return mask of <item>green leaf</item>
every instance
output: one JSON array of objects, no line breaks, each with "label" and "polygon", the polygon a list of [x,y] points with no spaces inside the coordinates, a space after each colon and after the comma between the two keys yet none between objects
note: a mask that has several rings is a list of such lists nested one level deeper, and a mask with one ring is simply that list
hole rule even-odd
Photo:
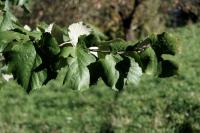
[{"label": "green leaf", "polygon": [[86,25],[90,25],[89,26],[92,30],[92,35],[96,37],[95,38],[99,41],[107,40],[108,38],[99,28],[94,26],[95,25],[88,24]]},{"label": "green leaf", "polygon": [[79,38],[79,44],[81,42],[87,47],[97,46],[100,41],[99,42],[98,38],[95,38],[97,37],[92,34],[91,34],[87,36],[83,36]]},{"label": "green leaf", "polygon": [[49,56],[53,55],[51,56],[55,55],[58,55],[60,53],[60,49],[58,45],[58,43],[54,37],[50,34],[48,33],[44,33],[42,36],[42,38],[40,42],[41,49],[45,50],[45,51]]},{"label": "green leaf", "polygon": [[0,24],[0,31],[4,31],[9,30],[14,28],[15,24],[13,23],[17,22],[17,18],[14,16],[10,10],[10,2],[11,1],[7,0],[4,2],[4,9],[2,10],[3,12],[3,18]]},{"label": "green leaf", "polygon": [[[51,32],[50,34],[54,37],[59,44],[63,43],[64,42],[69,41],[69,37],[67,32],[68,32],[66,28],[62,28],[59,26],[53,23],[53,28],[52,26]],[[45,31],[49,26],[49,25],[43,22],[39,24],[37,28],[43,33],[45,33]]]},{"label": "green leaf", "polygon": [[151,43],[152,47],[155,51],[157,56],[161,56],[163,54],[168,54],[175,55],[177,51],[177,40],[172,34],[164,32],[165,33],[159,34],[156,36],[154,35],[150,36]]},{"label": "green leaf", "polygon": [[108,42],[109,44],[109,45],[111,52],[116,53],[118,52],[125,51],[126,47],[127,47],[127,45],[126,41],[125,41],[121,39],[116,39]]},{"label": "green leaf", "polygon": [[41,65],[41,60],[37,55],[33,44],[31,44],[33,43],[29,41],[24,43],[20,42],[13,42],[11,43],[9,48],[7,48],[4,54],[6,60],[8,64],[9,70],[10,71],[13,73],[14,77],[21,86],[28,92],[33,89],[38,88],[41,86],[46,78],[46,72],[44,71],[35,71],[35,70],[40,63]]},{"label": "green leaf", "polygon": [[4,11],[3,15],[3,19],[0,25],[0,31],[5,31],[9,30],[14,29],[15,26],[14,22],[18,21],[17,20],[13,14],[8,10],[6,11]]},{"label": "green leaf", "polygon": [[36,50],[37,54],[41,57],[42,62],[40,66],[38,66],[38,70],[41,70],[46,69],[47,73],[47,78],[44,84],[48,83],[48,81],[49,81],[56,78],[57,74],[57,63],[59,62],[58,57],[59,59],[60,49],[56,40],[52,35],[48,33],[44,33],[41,38],[43,38],[38,42],[34,43]]},{"label": "green leaf", "polygon": [[4,52],[3,51],[9,43],[15,40],[18,41],[22,40],[26,40],[30,39],[26,36],[22,34],[16,32],[10,31],[1,31],[0,34],[0,52]]},{"label": "green leaf", "polygon": [[78,48],[71,49],[73,54],[74,53],[75,53],[74,57],[68,57],[67,60],[68,65],[64,68],[68,71],[66,71],[66,75],[64,81],[64,86],[71,88],[75,90],[82,90],[87,89],[89,88],[90,80],[90,76],[89,71],[87,67],[87,66],[91,64],[91,63],[96,61],[95,57],[83,49],[76,47]]},{"label": "green leaf", "polygon": [[23,34],[29,36],[30,39],[35,41],[39,41],[41,39],[42,33],[40,31],[32,30],[34,31],[29,31],[25,29],[23,29],[25,28],[17,25],[16,25],[13,31]]},{"label": "green leaf", "polygon": [[30,0],[17,0],[18,2],[18,6],[21,6],[28,14],[30,12],[29,3]]},{"label": "green leaf", "polygon": [[65,40],[66,42],[65,38],[68,37],[68,33],[67,35],[65,30],[67,29],[62,28],[59,26],[55,24],[54,23],[51,33],[54,38],[55,36],[55,38],[59,44],[63,43]]},{"label": "green leaf", "polygon": [[158,63],[156,55],[154,51],[150,46],[149,48],[145,49],[145,51],[140,53],[139,56],[140,54],[140,61],[142,64],[141,66],[143,67],[143,71],[147,74],[150,75],[154,75],[156,76],[158,72],[157,67],[158,69]]},{"label": "green leaf", "polygon": [[68,46],[70,47],[65,47],[61,49],[61,52],[59,56],[65,58],[70,57],[68,56],[76,57],[75,53],[75,49],[77,48],[73,47],[72,47]]},{"label": "green leaf", "polygon": [[120,90],[122,90],[124,87],[124,85],[129,85],[134,86],[138,84],[142,75],[142,69],[139,65],[135,60],[135,59],[129,56],[124,56],[122,61],[121,59],[121,61],[117,63],[116,68],[119,72],[120,73],[119,77],[120,76],[117,82],[116,87]]},{"label": "green leaf", "polygon": [[40,57],[38,56],[40,55],[36,55],[35,61],[34,65],[32,69],[33,70],[32,73],[30,80],[30,84],[29,82],[30,85],[28,91],[30,91],[34,89],[38,89],[41,88],[41,87],[45,82],[47,78],[47,71],[46,69],[37,71],[37,69],[42,63],[42,61]]},{"label": "green leaf", "polygon": [[43,33],[45,32],[45,29],[47,29],[49,25],[48,24],[44,22],[40,22],[37,26],[37,29]]},{"label": "green leaf", "polygon": [[121,39],[114,39],[116,40],[104,41],[99,42],[99,45],[98,45],[101,50],[107,50],[112,52],[115,53],[119,51],[124,51],[126,49],[127,45],[126,41],[125,41]]},{"label": "green leaf", "polygon": [[114,90],[118,90],[116,88],[116,84],[119,78],[119,73],[116,69],[116,67],[115,69],[117,63],[116,60],[112,54],[108,54],[110,55],[106,55],[105,58],[106,59],[101,59],[100,61],[102,68],[103,72],[102,73],[102,78],[106,84]]}]

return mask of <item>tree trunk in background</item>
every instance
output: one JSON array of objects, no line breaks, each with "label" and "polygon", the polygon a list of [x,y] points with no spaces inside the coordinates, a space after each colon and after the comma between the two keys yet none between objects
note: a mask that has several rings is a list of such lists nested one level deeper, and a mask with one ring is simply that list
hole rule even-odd
[{"label": "tree trunk in background", "polygon": [[135,0],[135,2],[134,2],[132,10],[129,11],[131,12],[127,15],[124,14],[124,11],[120,10],[119,13],[121,17],[123,25],[124,33],[124,38],[127,40],[133,40],[134,38],[133,32],[132,29],[132,22],[134,18],[135,13],[139,5],[140,3],[141,5],[141,0]]},{"label": "tree trunk in background", "polygon": [[108,35],[110,39],[115,38],[123,38],[127,40],[132,40],[136,38],[140,38],[141,36],[145,36],[151,32],[158,32],[163,28],[163,23],[161,22],[159,10],[160,6],[160,0],[58,0],[54,1],[50,0],[34,0],[32,6],[32,14],[28,16],[21,15],[21,20],[23,20],[23,24],[27,24],[33,27],[39,22],[44,21],[49,24],[54,22],[60,25],[67,26],[74,22],[81,21],[88,22],[98,27]]}]

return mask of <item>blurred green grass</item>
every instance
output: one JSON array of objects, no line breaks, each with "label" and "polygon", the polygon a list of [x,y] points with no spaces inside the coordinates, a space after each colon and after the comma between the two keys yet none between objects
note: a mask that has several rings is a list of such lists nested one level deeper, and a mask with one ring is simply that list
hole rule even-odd
[{"label": "blurred green grass", "polygon": [[144,75],[139,86],[135,87],[130,87],[119,94],[102,85],[101,81],[97,87],[91,87],[89,91],[79,92],[64,88],[58,87],[55,82],[51,82],[46,86],[39,90],[35,90],[30,94],[26,94],[22,88],[13,81],[7,82],[7,83],[0,79],[0,133],[94,133],[98,132],[103,133],[111,132],[120,133],[190,133],[200,133],[200,82],[199,78],[200,72],[200,36],[200,24],[198,24],[169,31],[179,38],[179,55],[174,59],[179,62],[180,68],[179,75],[166,79],[160,79],[149,77]]}]

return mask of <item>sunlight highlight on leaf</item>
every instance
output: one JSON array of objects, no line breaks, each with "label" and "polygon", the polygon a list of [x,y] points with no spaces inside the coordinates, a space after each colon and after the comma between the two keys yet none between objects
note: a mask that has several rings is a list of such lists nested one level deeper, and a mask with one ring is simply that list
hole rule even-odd
[{"label": "sunlight highlight on leaf", "polygon": [[28,25],[24,25],[24,29],[28,31],[31,31],[31,29]]},{"label": "sunlight highlight on leaf", "polygon": [[11,79],[13,79],[13,75],[11,74],[2,74],[2,78],[3,76],[4,80],[9,81]]},{"label": "sunlight highlight on leaf", "polygon": [[69,30],[68,34],[69,34],[70,41],[74,47],[75,46],[76,46],[78,42],[78,38],[83,35],[89,35],[91,33],[91,29],[85,25],[84,26],[83,22],[77,22],[79,23],[75,23],[71,24],[68,28]]},{"label": "sunlight highlight on leaf", "polygon": [[45,30],[45,32],[50,33],[51,33],[52,29],[53,29],[54,23],[51,23]]}]

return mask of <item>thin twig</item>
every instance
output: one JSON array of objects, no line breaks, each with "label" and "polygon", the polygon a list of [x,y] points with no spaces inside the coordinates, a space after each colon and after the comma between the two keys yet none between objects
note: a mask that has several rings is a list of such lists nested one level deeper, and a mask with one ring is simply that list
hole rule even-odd
[{"label": "thin twig", "polygon": [[[133,49],[129,51],[123,50],[125,51],[121,51],[113,52],[117,54],[122,54],[129,53],[134,51],[138,53],[144,52],[143,51],[147,48],[151,47],[151,45],[147,42],[146,44],[146,41],[142,41],[144,42],[139,43],[141,44],[135,45]],[[93,52],[106,53],[110,53],[113,51],[109,50],[99,50],[98,47],[96,48],[89,48],[89,51]],[[59,47],[64,47],[65,45],[71,43],[69,42],[65,42],[61,44],[60,43]]]},{"label": "thin twig", "polygon": [[112,51],[108,50],[110,51],[96,49],[89,49],[89,51],[93,52],[106,53],[110,53]]},{"label": "thin twig", "polygon": [[[107,50],[108,51],[104,50],[92,49],[91,49],[88,50],[92,52],[106,53],[111,53],[113,51]],[[114,53],[119,54],[123,54],[127,52],[133,52],[131,51],[118,51]]]},{"label": "thin twig", "polygon": [[58,46],[60,47],[64,47],[65,45],[71,43],[69,42],[66,42],[62,43]]}]

